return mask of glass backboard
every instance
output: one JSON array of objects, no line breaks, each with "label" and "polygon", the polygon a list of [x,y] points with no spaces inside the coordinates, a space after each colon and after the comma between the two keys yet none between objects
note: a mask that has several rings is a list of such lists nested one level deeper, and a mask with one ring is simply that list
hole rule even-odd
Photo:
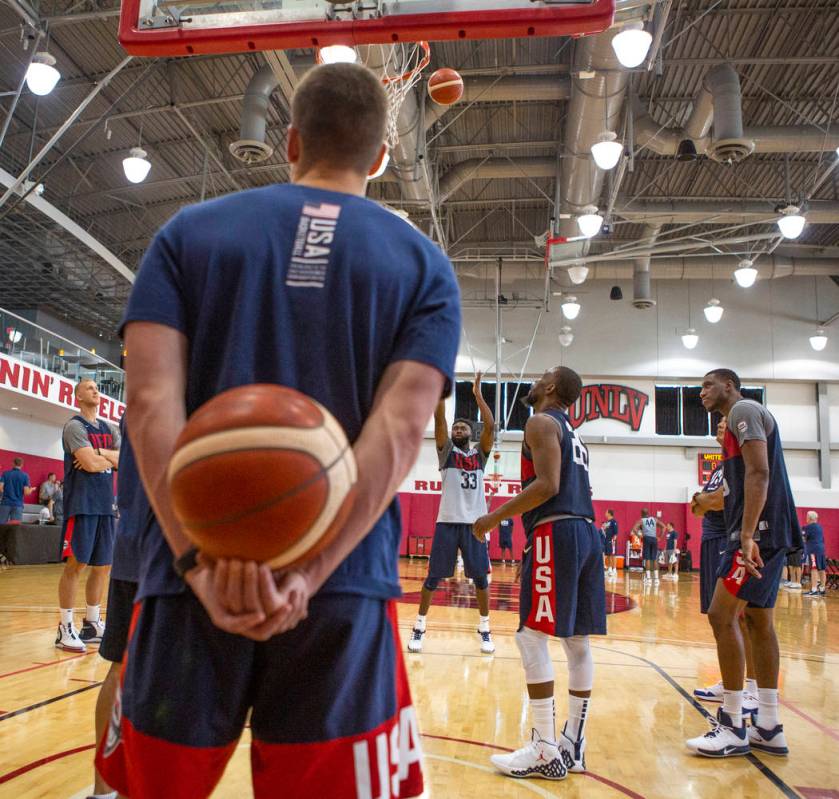
[{"label": "glass backboard", "polygon": [[361,0],[345,3],[326,0],[122,0],[119,40],[128,53],[141,56],[166,56],[317,47],[333,44],[387,44],[401,41],[510,38],[537,36],[577,36],[603,31],[612,24],[616,0]]}]

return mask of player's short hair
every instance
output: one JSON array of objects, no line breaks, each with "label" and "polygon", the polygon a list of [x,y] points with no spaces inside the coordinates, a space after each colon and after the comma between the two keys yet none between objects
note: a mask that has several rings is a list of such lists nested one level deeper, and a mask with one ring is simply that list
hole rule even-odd
[{"label": "player's short hair", "polygon": [[607,509],[606,512],[607,513],[614,517],[614,510],[612,509]]},{"label": "player's short hair", "polygon": [[371,70],[359,64],[338,63],[319,65],[309,70],[301,81],[293,95],[291,109],[291,125],[298,130],[304,146],[302,170],[306,170],[316,163],[327,163],[334,168],[348,169],[366,176],[376,160],[376,156],[385,140],[388,99],[381,82]]},{"label": "player's short hair", "polygon": [[52,472],[50,473],[48,473],[48,478],[52,476],[57,476],[56,473]]},{"label": "player's short hair", "polygon": [[739,377],[733,370],[722,368],[709,371],[705,376],[713,376],[723,381],[731,381],[738,392],[741,388],[741,382]]},{"label": "player's short hair", "polygon": [[455,418],[452,424],[452,428],[456,424],[460,423],[465,425],[469,428],[470,432],[470,436],[474,434],[474,425],[472,421],[468,419],[464,418]]},{"label": "player's short hair", "polygon": [[810,510],[812,511],[808,511],[806,515],[808,519],[812,518],[812,519],[816,520],[819,518],[819,514],[815,511]]},{"label": "player's short hair", "polygon": [[642,517],[646,517],[650,515],[650,513],[648,509],[646,508],[642,508],[641,513]]},{"label": "player's short hair", "polygon": [[24,462],[22,458],[20,457],[15,457],[13,461],[14,466],[18,467],[22,466]]},{"label": "player's short hair", "polygon": [[554,382],[558,399],[563,406],[568,407],[572,406],[580,396],[582,389],[582,380],[577,372],[565,366],[555,367],[553,371]]},{"label": "player's short hair", "polygon": [[97,382],[92,378],[88,377],[84,377],[79,380],[74,389],[74,396],[78,396],[79,391],[81,387],[84,383],[91,382],[95,384]]}]

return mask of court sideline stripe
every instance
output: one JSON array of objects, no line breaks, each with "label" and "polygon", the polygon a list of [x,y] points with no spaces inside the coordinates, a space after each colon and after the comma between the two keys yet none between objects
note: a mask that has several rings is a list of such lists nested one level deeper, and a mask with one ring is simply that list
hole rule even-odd
[{"label": "court sideline stripe", "polygon": [[822,732],[835,740],[839,740],[839,732],[836,731],[826,726],[806,713],[790,702],[782,699],[779,699],[780,704],[810,723]]},{"label": "court sideline stripe", "polygon": [[95,654],[96,650],[48,662],[36,663],[32,666],[3,674],[0,674],[0,679],[31,671],[40,669],[45,667],[59,664],[67,662],[87,656]]},{"label": "court sideline stripe", "polygon": [[[635,658],[646,663],[652,668],[663,678],[699,712],[707,719],[715,720],[714,716],[710,713],[663,669],[654,662],[641,656],[624,652],[620,653],[626,656]],[[795,789],[785,783],[782,778],[752,753],[744,757],[749,762],[757,769],[785,795],[791,799],[799,799],[800,795]],[[603,650],[606,648],[593,646],[592,649],[599,649]]]},{"label": "court sideline stripe", "polygon": [[7,782],[23,774],[54,761],[75,754],[95,748],[96,744],[88,744],[53,754],[27,764],[15,770],[0,776],[0,784]]},{"label": "court sideline stripe", "polygon": [[82,687],[58,696],[50,698],[28,706],[0,715],[0,721],[4,721],[10,718],[18,716],[69,697],[88,691],[101,685],[101,681],[90,685]]}]

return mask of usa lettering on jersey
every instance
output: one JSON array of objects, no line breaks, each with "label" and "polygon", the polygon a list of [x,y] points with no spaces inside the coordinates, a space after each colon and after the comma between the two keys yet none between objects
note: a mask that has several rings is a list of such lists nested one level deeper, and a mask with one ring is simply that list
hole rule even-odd
[{"label": "usa lettering on jersey", "polygon": [[[400,795],[400,784],[407,779],[412,766],[421,762],[422,754],[415,712],[412,706],[401,708],[398,719],[389,731],[384,731],[376,735],[374,739],[357,741],[353,746],[353,752],[356,792],[357,799],[397,799]],[[374,797],[374,783],[379,785]]]},{"label": "usa lettering on jersey", "polygon": [[303,207],[299,221],[285,285],[293,287],[323,288],[338,221],[341,211],[341,205],[322,203],[317,206],[306,203]]}]

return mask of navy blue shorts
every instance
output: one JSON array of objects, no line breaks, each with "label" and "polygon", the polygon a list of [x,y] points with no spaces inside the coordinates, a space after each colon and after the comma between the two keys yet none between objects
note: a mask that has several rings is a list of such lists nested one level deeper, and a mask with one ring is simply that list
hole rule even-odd
[{"label": "navy blue shorts", "polygon": [[643,561],[655,561],[658,557],[658,543],[656,538],[648,536],[643,536]]},{"label": "navy blue shorts", "polygon": [[617,554],[616,548],[617,540],[615,536],[611,540],[607,539],[604,550],[605,554],[609,556],[613,556]]},{"label": "navy blue shorts", "polygon": [[825,552],[823,549],[818,551],[808,553],[807,560],[811,570],[819,570],[821,571],[826,569],[826,559]]},{"label": "navy blue shorts", "polygon": [[768,609],[775,606],[782,571],[787,559],[787,549],[761,552],[761,557],[765,565],[759,569],[762,575],[760,579],[751,576],[743,564],[741,550],[727,550],[721,558],[718,575],[723,581],[724,587],[734,596],[747,602],[749,607]]},{"label": "navy blue shorts", "polygon": [[727,537],[723,535],[715,538],[702,538],[700,556],[700,599],[701,613],[707,614],[714,593],[721,562],[727,547]]},{"label": "navy blue shorts", "polygon": [[490,568],[488,550],[486,542],[480,542],[472,535],[472,524],[436,523],[429,564],[428,579],[435,580],[447,578],[454,576],[458,548],[461,551],[464,563],[464,572],[467,578],[476,579],[485,578]]},{"label": "navy blue shorts", "polygon": [[109,584],[105,631],[99,647],[99,654],[103,659],[116,663],[122,662],[126,649],[138,583],[134,581],[121,580],[111,577]]},{"label": "navy blue shorts", "polygon": [[309,799],[314,796],[348,799],[364,796],[391,796],[419,796],[423,790],[419,735],[402,657],[394,603],[355,595],[316,596],[309,604],[309,616],[293,630],[260,643],[216,629],[193,593],[178,595],[146,598],[135,607],[122,683],[108,731],[98,746],[97,766],[109,785],[134,799],[203,799],[212,793],[238,743],[250,710],[253,795],[257,798]]},{"label": "navy blue shorts", "polygon": [[557,637],[606,634],[606,614],[602,543],[600,535],[594,525],[582,519],[563,519],[537,525],[530,535],[523,555],[520,596],[520,627],[526,627]]},{"label": "navy blue shorts", "polygon": [[501,550],[507,549],[512,550],[513,546],[513,533],[512,526],[507,527],[499,527],[499,546]]},{"label": "navy blue shorts", "polygon": [[794,568],[802,567],[806,562],[805,550],[801,549],[798,549],[787,552],[784,566],[785,565]]},{"label": "navy blue shorts", "polygon": [[65,555],[71,553],[77,562],[92,566],[110,566],[113,561],[113,554],[115,535],[115,520],[113,516],[95,515],[75,515],[64,520]]}]

